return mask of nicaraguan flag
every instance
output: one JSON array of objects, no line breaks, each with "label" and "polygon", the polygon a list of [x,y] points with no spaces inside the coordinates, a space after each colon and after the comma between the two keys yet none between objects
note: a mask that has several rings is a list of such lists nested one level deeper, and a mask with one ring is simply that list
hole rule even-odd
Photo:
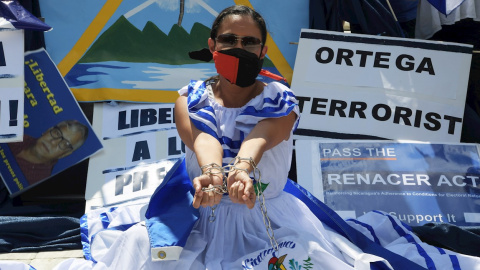
[{"label": "nicaraguan flag", "polygon": [[17,1],[0,1],[0,29],[23,29],[30,30],[47,31],[52,28],[33,15],[27,10]]},{"label": "nicaraguan flag", "polygon": [[433,6],[439,11],[447,16],[455,9],[461,4],[462,4],[464,0],[428,0],[429,3]]}]

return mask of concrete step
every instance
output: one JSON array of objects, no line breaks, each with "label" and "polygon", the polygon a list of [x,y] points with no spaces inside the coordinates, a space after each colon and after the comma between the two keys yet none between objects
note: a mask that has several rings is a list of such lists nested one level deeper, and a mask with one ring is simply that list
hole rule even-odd
[{"label": "concrete step", "polygon": [[65,260],[69,258],[83,258],[83,254],[82,250],[67,250],[63,251],[50,251],[26,253],[6,253],[0,254],[0,261],[13,261],[22,262],[30,265],[37,270],[49,270],[53,269],[56,265]]}]

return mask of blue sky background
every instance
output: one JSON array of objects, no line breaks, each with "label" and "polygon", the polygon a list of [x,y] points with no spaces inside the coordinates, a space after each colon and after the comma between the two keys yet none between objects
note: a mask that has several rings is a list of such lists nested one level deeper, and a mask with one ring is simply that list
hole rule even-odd
[{"label": "blue sky background", "polygon": [[[40,0],[41,11],[46,23],[54,28],[45,34],[47,50],[55,63],[58,64],[71,49],[105,3],[107,0],[87,0],[77,1],[55,0]],[[265,19],[271,35],[275,42],[282,52],[292,68],[294,67],[297,45],[290,44],[290,42],[298,42],[301,28],[308,28],[308,0],[251,0],[250,2],[256,10],[260,12]],[[173,24],[177,24],[179,12],[179,0],[161,0],[153,1],[123,0],[120,6],[102,31],[103,32],[122,15],[129,15],[131,11],[143,4],[154,2],[142,10],[128,17],[129,21],[138,28],[142,29],[148,21],[152,21],[163,31],[168,34]],[[234,4],[234,0],[186,0],[184,17],[181,25],[189,32],[195,21],[210,27],[216,15],[224,8]]]}]

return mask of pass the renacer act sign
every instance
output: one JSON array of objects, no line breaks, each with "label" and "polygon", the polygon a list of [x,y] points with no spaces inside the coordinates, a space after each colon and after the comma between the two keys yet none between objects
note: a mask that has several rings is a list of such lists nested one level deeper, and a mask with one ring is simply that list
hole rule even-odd
[{"label": "pass the renacer act sign", "polygon": [[429,222],[446,222],[460,226],[480,225],[480,162],[478,144],[446,144],[410,142],[382,141],[296,140],[298,182],[326,204],[346,218],[357,217],[367,212],[377,210],[385,211],[397,217],[410,225],[422,225]]},{"label": "pass the renacer act sign", "polygon": [[480,224],[480,161],[478,144],[436,144],[412,142],[380,141],[296,140],[298,182],[326,204],[345,218],[355,218],[367,212],[377,210],[385,211],[397,217],[410,225],[422,225],[429,222],[446,222],[460,226],[471,226]]},{"label": "pass the renacer act sign", "polygon": [[443,142],[459,142],[462,125],[472,47],[464,44],[446,43],[343,33],[337,33],[315,30],[302,30],[295,66],[292,87],[298,99],[302,116],[296,135],[305,136],[324,137],[325,132],[347,134],[359,134],[391,139],[404,139]]}]

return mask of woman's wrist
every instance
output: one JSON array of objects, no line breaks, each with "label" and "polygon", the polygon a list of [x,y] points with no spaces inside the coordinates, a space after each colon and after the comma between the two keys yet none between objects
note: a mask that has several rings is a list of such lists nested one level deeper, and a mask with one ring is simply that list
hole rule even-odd
[{"label": "woman's wrist", "polygon": [[224,168],[218,164],[213,162],[204,165],[200,167],[202,174],[209,174],[213,175],[218,174],[224,174]]},{"label": "woman's wrist", "polygon": [[242,157],[238,156],[234,158],[236,159],[231,163],[233,164],[231,168],[231,170],[234,170],[246,172],[248,174],[250,174],[256,167],[256,165],[252,157]]}]

